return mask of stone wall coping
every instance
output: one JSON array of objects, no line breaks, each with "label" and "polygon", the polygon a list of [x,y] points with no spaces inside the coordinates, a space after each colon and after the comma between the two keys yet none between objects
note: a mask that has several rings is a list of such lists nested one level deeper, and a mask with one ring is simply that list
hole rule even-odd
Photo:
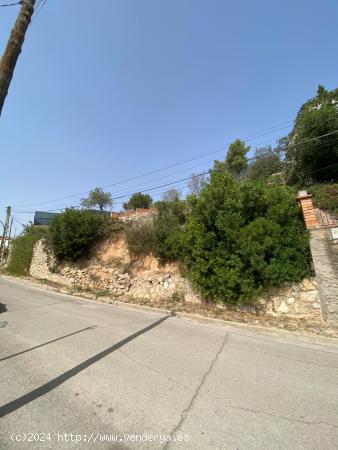
[{"label": "stone wall coping", "polygon": [[298,194],[297,199],[298,201],[302,200],[311,199],[313,197],[312,194],[307,193],[307,191],[300,191]]}]

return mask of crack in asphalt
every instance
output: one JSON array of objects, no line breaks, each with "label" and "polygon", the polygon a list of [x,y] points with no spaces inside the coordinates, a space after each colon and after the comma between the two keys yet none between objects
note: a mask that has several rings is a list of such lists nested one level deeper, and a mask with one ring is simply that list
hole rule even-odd
[{"label": "crack in asphalt", "polygon": [[121,350],[118,351],[121,353],[127,358],[131,361],[150,371],[165,377],[166,378],[170,381],[181,386],[181,387],[185,388],[188,387],[184,384],[175,379],[172,378],[166,374],[149,366],[145,364],[144,364],[128,355],[125,351]]},{"label": "crack in asphalt", "polygon": [[[186,408],[182,411],[180,420],[174,428],[169,434],[172,436],[178,431],[186,418],[189,412],[193,406],[198,395],[206,380],[208,376],[212,371],[214,366],[223,350],[225,345],[228,341],[229,334],[227,332],[219,348],[210,364],[208,369],[203,376],[200,382],[195,391],[195,392]],[[166,443],[163,449],[168,449],[171,443],[170,441]]]}]

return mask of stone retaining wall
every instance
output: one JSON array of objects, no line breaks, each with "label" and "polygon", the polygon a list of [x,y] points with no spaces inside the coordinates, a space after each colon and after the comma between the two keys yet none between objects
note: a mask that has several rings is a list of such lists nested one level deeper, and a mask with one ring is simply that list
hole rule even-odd
[{"label": "stone retaining wall", "polygon": [[326,320],[338,320],[338,242],[332,239],[330,228],[319,228],[310,230],[310,243],[311,251],[318,283],[324,318]]},{"label": "stone retaining wall", "polygon": [[302,210],[305,224],[310,234],[310,245],[314,267],[317,279],[323,317],[326,320],[338,321],[338,239],[334,238],[332,234],[338,230],[338,220],[328,212],[313,208],[312,196],[305,191],[299,191],[298,200]]},{"label": "stone retaining wall", "polygon": [[[93,256],[90,260],[80,263],[62,264],[57,267],[55,260],[49,253],[43,240],[35,244],[30,271],[31,276],[41,279],[45,279],[63,284],[76,290],[83,290],[90,289],[96,292],[108,291],[111,296],[138,299],[146,299],[150,302],[162,299],[171,299],[175,301],[185,301],[191,303],[199,303],[203,300],[192,288],[189,282],[179,274],[178,269],[172,266],[160,267],[154,257],[145,257],[145,261],[138,260],[135,265],[128,263],[129,257],[121,252],[123,241],[103,243],[103,247],[107,247],[106,255],[114,256],[114,244],[121,260],[114,258],[106,259],[102,257],[103,250],[101,245],[101,259]],[[275,316],[282,315],[293,317],[321,317],[321,307],[317,287],[315,280],[305,280],[300,284],[294,284],[279,290],[274,289],[267,295],[252,306],[241,307],[249,311],[258,310],[262,313]],[[220,303],[219,307],[223,309],[232,308]],[[149,262],[149,258],[154,260]]]},{"label": "stone retaining wall", "polygon": [[176,273],[159,272],[159,270],[151,271],[147,270],[143,272],[138,268],[138,272],[133,272],[131,268],[130,264],[121,264],[116,260],[105,266],[99,264],[95,261],[90,261],[86,264],[68,263],[59,265],[56,271],[52,268],[57,266],[55,260],[48,252],[44,241],[40,240],[35,245],[30,269],[30,273],[32,277],[54,281],[79,290],[91,289],[95,291],[109,291],[113,296],[118,297],[124,296],[127,297],[147,299],[150,301],[158,299],[168,299],[172,298],[183,299],[188,302],[199,302],[201,301],[197,293],[194,293],[188,281]]},{"label": "stone retaining wall", "polygon": [[287,315],[291,317],[321,317],[321,307],[316,279],[304,279],[302,283],[298,284],[293,284],[282,289],[272,291],[271,293],[261,300],[266,307],[268,313],[274,315]]}]

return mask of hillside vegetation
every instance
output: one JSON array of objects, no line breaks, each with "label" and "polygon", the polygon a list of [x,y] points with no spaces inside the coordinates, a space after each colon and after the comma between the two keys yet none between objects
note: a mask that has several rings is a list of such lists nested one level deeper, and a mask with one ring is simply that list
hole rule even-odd
[{"label": "hillside vegetation", "polygon": [[25,276],[29,275],[29,270],[33,253],[33,249],[36,242],[41,239],[46,237],[47,233],[46,229],[42,227],[37,227],[30,225],[25,228],[23,232],[20,236],[13,240],[10,256],[9,263],[6,269],[7,273],[16,276]]},{"label": "hillside vegetation", "polygon": [[[255,149],[254,158],[247,158],[251,150],[244,141],[237,139],[230,145],[228,153],[223,161],[216,161],[206,177],[200,178],[195,174],[189,184],[192,193],[183,199],[179,191],[172,189],[165,194],[162,200],[154,203],[149,195],[135,193],[125,205],[125,209],[152,206],[156,212],[153,221],[127,225],[108,219],[107,215],[85,210],[70,209],[55,218],[48,233],[48,242],[58,260],[75,260],[88,254],[94,242],[103,236],[125,232],[130,254],[134,260],[150,253],[157,257],[159,261],[176,261],[185,276],[191,280],[206,299],[233,303],[254,300],[268,289],[299,281],[311,273],[308,233],[304,226],[297,200],[297,190],[305,188],[312,192],[317,206],[338,214],[338,112],[338,90],[329,92],[319,85],[317,95],[300,108],[290,134],[278,140],[275,147],[264,147]],[[9,270],[22,274],[27,272],[33,244],[41,233],[28,227],[20,238],[15,241]]]}]

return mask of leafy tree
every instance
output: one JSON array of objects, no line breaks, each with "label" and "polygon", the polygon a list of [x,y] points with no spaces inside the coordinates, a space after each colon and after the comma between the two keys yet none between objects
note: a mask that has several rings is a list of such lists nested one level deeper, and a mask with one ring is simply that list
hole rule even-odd
[{"label": "leafy tree", "polygon": [[334,132],[338,129],[338,90],[327,92],[323,86],[319,86],[316,97],[310,100],[302,106],[297,116],[294,127],[288,138],[286,149],[286,157],[288,165],[289,175],[290,182],[304,184],[319,181],[325,181],[338,180],[338,134],[331,134],[327,136],[317,137]]},{"label": "leafy tree", "polygon": [[208,184],[203,190],[200,197],[189,198],[191,211],[181,234],[179,256],[186,268],[188,275],[205,297],[229,302],[250,301],[272,286],[279,286],[285,283],[299,281],[310,272],[310,257],[307,233],[304,226],[296,200],[296,195],[292,189],[286,186],[269,186],[262,183],[248,181],[238,184],[228,172],[213,170]]},{"label": "leafy tree", "polygon": [[248,177],[252,180],[267,180],[272,174],[277,173],[283,171],[284,165],[280,158],[278,153],[274,152],[270,146],[263,147],[257,148],[254,155],[255,159],[249,164]]},{"label": "leafy tree", "polygon": [[197,196],[199,196],[202,190],[206,183],[206,179],[205,175],[203,175],[193,174],[190,180],[189,181],[188,186],[191,194]]},{"label": "leafy tree", "polygon": [[228,152],[226,158],[226,167],[237,179],[241,177],[245,171],[248,165],[248,161],[246,155],[250,148],[251,147],[246,147],[245,142],[240,140],[241,139],[237,139],[231,144],[230,144]]},{"label": "leafy tree", "polygon": [[102,211],[108,207],[112,207],[113,203],[112,196],[109,192],[105,192],[100,188],[98,187],[96,188],[90,192],[88,198],[81,199],[81,204],[83,207],[91,209],[92,208],[99,208],[100,211]]},{"label": "leafy tree", "polygon": [[53,250],[54,254],[59,261],[64,260],[69,260],[74,261],[83,256],[88,254],[93,243],[97,239],[107,233],[111,226],[111,222],[109,216],[105,214],[99,214],[92,211],[84,210],[67,209],[66,211],[55,216],[50,226],[49,235],[49,242]]},{"label": "leafy tree", "polygon": [[130,197],[129,201],[124,203],[123,207],[125,210],[130,209],[136,210],[138,208],[143,208],[147,209],[151,206],[153,201],[150,195],[146,194],[143,194],[139,192],[134,194]]}]

